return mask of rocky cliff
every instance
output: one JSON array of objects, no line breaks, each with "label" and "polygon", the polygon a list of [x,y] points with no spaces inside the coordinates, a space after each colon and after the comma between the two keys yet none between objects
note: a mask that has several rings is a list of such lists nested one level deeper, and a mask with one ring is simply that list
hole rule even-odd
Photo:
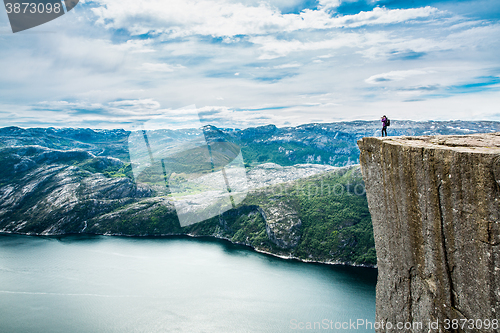
[{"label": "rocky cliff", "polygon": [[405,330],[380,326],[377,332],[498,332],[498,327],[491,326],[492,320],[500,320],[500,186],[500,133],[464,136],[364,138],[358,142],[361,152],[360,159],[373,224],[379,274],[377,288],[377,302],[376,321],[393,324],[408,323]]}]

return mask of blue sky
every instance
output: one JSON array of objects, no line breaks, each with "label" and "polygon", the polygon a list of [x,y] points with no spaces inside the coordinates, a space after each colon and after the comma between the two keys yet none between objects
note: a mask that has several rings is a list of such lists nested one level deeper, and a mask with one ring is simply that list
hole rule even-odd
[{"label": "blue sky", "polygon": [[292,126],[306,123],[378,119],[383,113],[394,119],[431,120],[500,120],[500,0],[459,1],[344,0],[241,0],[148,0],[89,0],[81,2],[69,13],[53,21],[26,31],[12,34],[5,10],[0,9],[0,118],[2,125],[113,128],[131,129],[157,117],[166,117],[176,124],[188,124],[198,112],[202,123],[241,128],[262,125]]}]

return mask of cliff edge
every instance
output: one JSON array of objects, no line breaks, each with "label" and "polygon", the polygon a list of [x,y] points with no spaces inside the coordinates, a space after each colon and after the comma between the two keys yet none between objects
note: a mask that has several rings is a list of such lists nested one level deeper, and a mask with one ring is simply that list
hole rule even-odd
[{"label": "cliff edge", "polygon": [[[379,326],[376,332],[487,332],[500,331],[491,326],[491,321],[500,319],[500,205],[500,133],[451,136],[364,138],[357,142],[361,152],[360,159],[374,231],[379,273],[377,287],[376,322],[394,325],[393,329]],[[396,323],[406,324],[404,331],[395,327]],[[485,330],[487,319],[491,327]]]}]

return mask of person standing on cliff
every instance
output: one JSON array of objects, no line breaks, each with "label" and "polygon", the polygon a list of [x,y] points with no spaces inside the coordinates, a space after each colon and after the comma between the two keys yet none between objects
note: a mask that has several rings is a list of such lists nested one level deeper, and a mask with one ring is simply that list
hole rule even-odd
[{"label": "person standing on cliff", "polygon": [[386,137],[387,135],[387,124],[388,126],[387,122],[388,120],[386,116],[384,115],[381,119],[382,125],[383,123],[382,133],[382,137],[384,137],[384,132]]}]

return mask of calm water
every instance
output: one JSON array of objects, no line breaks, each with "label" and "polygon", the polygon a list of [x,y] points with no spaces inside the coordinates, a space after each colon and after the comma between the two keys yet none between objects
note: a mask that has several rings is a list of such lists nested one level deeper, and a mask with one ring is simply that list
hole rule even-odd
[{"label": "calm water", "polygon": [[[104,237],[83,237],[43,238],[23,236],[0,236],[0,332],[209,332],[280,332],[315,331],[294,329],[294,323],[320,322],[326,319],[334,323],[360,319],[374,321],[376,271],[371,269],[350,268],[302,263],[278,259],[220,241],[182,238],[158,239],[147,239]],[[317,331],[337,331],[334,329],[322,329]],[[361,328],[355,332],[367,332]]]}]

